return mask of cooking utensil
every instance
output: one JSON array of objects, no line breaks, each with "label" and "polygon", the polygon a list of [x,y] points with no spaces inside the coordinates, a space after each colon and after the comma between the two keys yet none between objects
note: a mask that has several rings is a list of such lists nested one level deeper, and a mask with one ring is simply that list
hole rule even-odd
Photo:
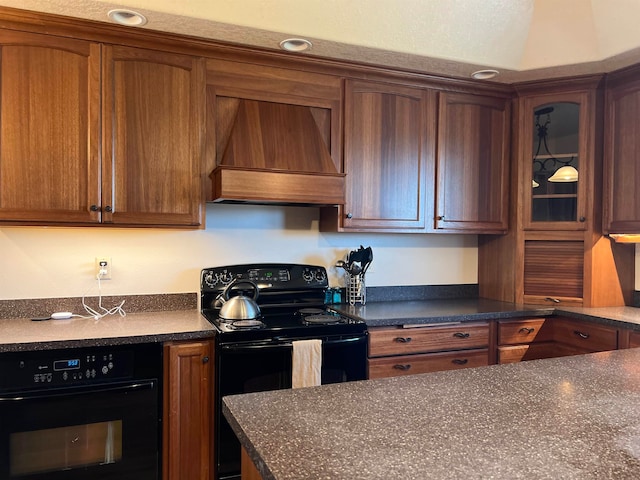
[{"label": "cooking utensil", "polygon": [[[259,288],[254,282],[249,280],[236,278],[228,284],[223,292],[216,298],[216,303],[221,302],[222,305],[218,316],[222,319],[231,321],[240,320],[252,320],[260,317],[260,309],[256,301],[259,294]],[[230,295],[232,288],[239,290],[237,286],[241,284],[248,284],[253,290],[253,297],[244,296],[242,290],[239,295],[231,297]]]}]

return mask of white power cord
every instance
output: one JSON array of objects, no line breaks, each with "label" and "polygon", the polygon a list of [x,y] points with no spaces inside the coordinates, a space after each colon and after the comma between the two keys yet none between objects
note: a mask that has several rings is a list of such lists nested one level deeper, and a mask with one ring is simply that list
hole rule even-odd
[{"label": "white power cord", "polygon": [[108,315],[113,315],[117,313],[122,317],[126,317],[126,313],[123,308],[122,308],[125,302],[124,300],[118,305],[109,309],[102,306],[101,278],[103,274],[103,270],[101,270],[96,277],[98,284],[98,311],[86,304],[85,298],[86,294],[83,294],[82,299],[82,304],[85,310],[90,316],[79,316],[82,318],[94,318],[96,321]]}]

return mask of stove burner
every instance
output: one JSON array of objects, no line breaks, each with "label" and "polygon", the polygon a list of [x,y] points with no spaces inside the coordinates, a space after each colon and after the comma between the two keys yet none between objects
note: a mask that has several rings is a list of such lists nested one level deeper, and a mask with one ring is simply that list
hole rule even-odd
[{"label": "stove burner", "polygon": [[231,322],[230,326],[235,329],[257,329],[265,327],[265,324],[259,320],[239,320]]},{"label": "stove burner", "polygon": [[308,324],[335,324],[340,323],[340,318],[336,316],[322,313],[321,314],[305,316],[303,319],[304,322]]},{"label": "stove burner", "polygon": [[303,308],[298,310],[298,313],[302,315],[320,315],[324,313],[324,310],[320,308]]}]

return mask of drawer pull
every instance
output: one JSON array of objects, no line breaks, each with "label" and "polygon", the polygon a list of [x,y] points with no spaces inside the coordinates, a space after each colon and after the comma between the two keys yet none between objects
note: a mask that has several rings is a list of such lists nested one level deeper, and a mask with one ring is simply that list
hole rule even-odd
[{"label": "drawer pull", "polygon": [[408,343],[412,341],[412,338],[410,337],[396,337],[395,340],[396,342],[401,343]]},{"label": "drawer pull", "polygon": [[403,371],[407,371],[411,368],[411,364],[397,364],[392,367],[395,369],[401,370]]},{"label": "drawer pull", "polygon": [[468,359],[453,359],[452,362],[453,364],[460,365],[464,365],[468,363]]},{"label": "drawer pull", "polygon": [[454,337],[461,338],[466,338],[470,337],[470,335],[469,333],[457,332],[453,334]]},{"label": "drawer pull", "polygon": [[519,333],[531,334],[532,333],[536,330],[533,328],[522,327],[519,331]]},{"label": "drawer pull", "polygon": [[561,300],[560,300],[556,298],[550,297],[546,297],[545,300],[548,301],[555,303],[561,303]]},{"label": "drawer pull", "polygon": [[577,330],[576,329],[573,333],[583,339],[587,339],[591,336],[587,333],[584,333]]}]

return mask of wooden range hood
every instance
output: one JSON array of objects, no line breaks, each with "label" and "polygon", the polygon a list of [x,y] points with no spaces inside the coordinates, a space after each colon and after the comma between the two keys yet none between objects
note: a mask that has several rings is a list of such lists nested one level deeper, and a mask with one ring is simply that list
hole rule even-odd
[{"label": "wooden range hood", "polygon": [[322,108],[218,96],[216,112],[216,145],[218,164],[211,174],[214,202],[268,204],[315,205],[344,205],[344,174],[339,172],[330,153],[330,112]]}]

